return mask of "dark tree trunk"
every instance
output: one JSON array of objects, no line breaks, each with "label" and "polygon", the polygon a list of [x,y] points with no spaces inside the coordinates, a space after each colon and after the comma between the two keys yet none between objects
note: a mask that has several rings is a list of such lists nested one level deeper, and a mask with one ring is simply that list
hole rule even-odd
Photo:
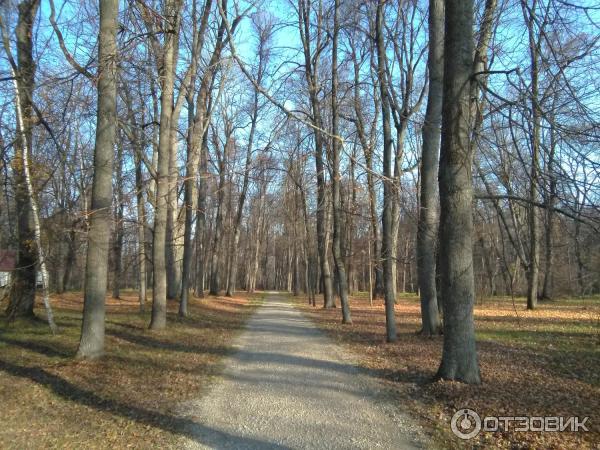
[{"label": "dark tree trunk", "polygon": [[[10,321],[18,317],[34,318],[34,307],[36,287],[36,270],[38,257],[35,242],[32,206],[26,183],[25,168],[22,149],[26,146],[32,149],[32,127],[34,119],[32,115],[32,98],[36,67],[32,51],[32,30],[39,4],[39,0],[21,1],[18,7],[18,21],[15,32],[17,43],[17,77],[18,93],[23,121],[23,130],[17,137],[15,144],[16,150],[12,165],[14,176],[16,223],[16,237],[17,244],[16,267],[11,276],[12,280],[8,306],[6,312]],[[25,135],[25,143],[21,137]]]},{"label": "dark tree trunk", "polygon": [[67,250],[64,261],[64,267],[62,283],[62,287],[64,291],[68,291],[70,289],[71,279],[73,269],[76,259],[76,248],[77,236],[75,228],[77,224],[73,223],[71,227],[67,241]]},{"label": "dark tree trunk", "polygon": [[445,12],[444,67],[444,82],[442,124],[442,137],[439,179],[441,213],[440,218],[440,256],[441,292],[444,308],[444,341],[442,359],[436,377],[470,383],[480,383],[480,376],[476,350],[473,313],[474,293],[472,242],[473,223],[472,212],[472,149],[469,141],[470,87],[473,64],[473,0],[447,0]]},{"label": "dark tree trunk", "polygon": [[536,309],[538,297],[539,261],[539,225],[538,208],[534,206],[538,199],[539,171],[539,166],[542,112],[539,103],[539,60],[540,42],[536,40],[534,28],[537,20],[535,10],[535,2],[531,9],[522,1],[523,14],[527,24],[529,44],[530,61],[531,65],[530,70],[531,81],[530,96],[532,118],[530,138],[531,152],[531,162],[529,186],[528,224],[529,230],[529,256],[527,268],[527,309]]}]

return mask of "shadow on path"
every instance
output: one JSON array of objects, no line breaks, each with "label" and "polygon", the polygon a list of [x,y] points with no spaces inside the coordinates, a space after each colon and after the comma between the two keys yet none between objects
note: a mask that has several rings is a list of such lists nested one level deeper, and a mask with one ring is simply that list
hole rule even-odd
[{"label": "shadow on path", "polygon": [[79,387],[41,368],[19,366],[6,361],[0,360],[0,369],[8,374],[27,379],[47,388],[62,398],[71,401],[93,408],[99,411],[117,415],[176,434],[187,437],[205,445],[226,445],[231,448],[246,448],[277,449],[283,450],[289,448],[283,446],[252,438],[238,436],[211,428],[197,423],[191,420],[151,411],[146,409],[124,404],[114,400],[101,397],[93,392]]}]

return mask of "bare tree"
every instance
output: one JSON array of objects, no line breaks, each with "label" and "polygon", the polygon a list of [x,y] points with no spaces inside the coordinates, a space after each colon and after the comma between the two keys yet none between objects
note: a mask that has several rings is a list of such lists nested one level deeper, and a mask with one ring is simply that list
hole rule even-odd
[{"label": "bare tree", "polygon": [[442,360],[437,374],[439,378],[479,384],[480,376],[476,352],[473,314],[474,290],[472,237],[473,229],[472,206],[472,149],[469,140],[470,98],[470,84],[473,66],[473,0],[447,0],[445,7],[444,67],[444,83],[442,117],[442,131],[439,182],[441,213],[440,218],[440,253],[441,293],[444,311],[444,340]]},{"label": "bare tree", "polygon": [[438,307],[436,280],[436,257],[438,217],[439,210],[436,185],[438,172],[440,139],[441,135],[442,101],[443,92],[444,44],[443,32],[444,28],[444,3],[440,0],[429,0],[429,24],[428,63],[429,89],[427,101],[427,108],[422,131],[422,148],[419,217],[419,223],[417,239],[418,255],[417,263],[418,269],[419,290],[421,302],[422,334],[429,336],[441,333],[441,322]]},{"label": "bare tree", "polygon": [[178,49],[181,0],[166,0],[163,16],[165,30],[161,69],[159,73],[161,77],[161,105],[158,153],[156,199],[153,242],[153,296],[151,329],[163,329],[166,325],[166,313],[167,283],[165,254],[168,206],[171,142],[174,80]]},{"label": "bare tree", "polygon": [[390,108],[388,94],[388,88],[386,66],[386,52],[384,34],[384,16],[385,0],[379,0],[377,5],[376,20],[376,37],[378,80],[380,89],[384,148],[383,160],[384,194],[382,220],[382,254],[384,273],[384,294],[386,317],[386,338],[388,342],[394,342],[397,338],[394,307],[395,301],[395,293],[393,277],[393,252],[392,248],[393,244],[392,234],[393,222],[392,212],[394,192],[392,174],[392,150],[393,144],[391,132]]},{"label": "bare tree", "polygon": [[332,129],[331,155],[332,179],[333,237],[333,252],[337,275],[338,290],[342,309],[342,323],[352,323],[349,306],[348,295],[348,281],[345,263],[345,256],[343,252],[342,215],[341,211],[342,207],[340,163],[340,141],[338,123],[339,118],[338,109],[338,58],[339,16],[339,0],[334,0],[332,50],[332,82],[331,97]]},{"label": "bare tree", "polygon": [[[25,168],[29,161],[24,160],[25,148],[31,148],[33,140],[32,133],[32,127],[35,119],[33,113],[32,98],[35,81],[36,64],[33,58],[33,49],[32,32],[35,19],[39,6],[39,0],[32,0],[19,2],[17,24],[15,30],[17,45],[17,62],[13,61],[14,66],[12,70],[16,79],[16,97],[15,102],[21,112],[21,129],[15,141],[15,154],[12,163],[15,185],[16,237],[17,244],[16,269],[13,273],[7,309],[7,315],[10,320],[20,317],[34,317],[34,308],[38,254],[35,246],[32,204],[27,185]],[[4,30],[4,22],[2,31],[5,50],[10,56],[10,45],[8,41],[8,33]]]},{"label": "bare tree", "polygon": [[321,282],[324,298],[324,308],[335,307],[335,302],[328,256],[328,236],[326,213],[327,209],[324,154],[323,121],[321,117],[321,102],[319,98],[320,85],[319,74],[319,57],[321,53],[328,44],[323,32],[323,15],[322,6],[320,1],[316,12],[316,35],[312,33],[311,21],[313,7],[311,0],[298,0],[298,25],[303,49],[305,78],[307,83],[311,110],[311,118],[314,130],[315,159],[317,183],[317,241],[321,274]]},{"label": "bare tree", "polygon": [[[246,153],[241,190],[238,197],[238,203],[233,225],[233,232],[232,245],[229,251],[230,265],[229,281],[227,285],[227,296],[232,296],[235,291],[235,287],[237,278],[238,254],[238,248],[240,236],[240,228],[242,220],[244,208],[249,186],[253,149],[260,110],[259,93],[255,88],[253,95],[250,116],[250,129],[246,149]],[[269,19],[264,19],[258,14],[254,19],[254,23],[258,36],[257,52],[258,59],[256,77],[256,82],[258,86],[262,86],[263,80],[269,60],[270,54],[270,40],[272,36],[274,23]]]},{"label": "bare tree", "polygon": [[116,138],[117,118],[116,112],[117,100],[117,47],[116,38],[117,32],[118,0],[100,0],[100,24],[98,54],[98,70],[97,74],[98,100],[96,138],[94,154],[94,175],[92,189],[92,199],[89,226],[85,281],[83,321],[81,337],[77,354],[81,358],[92,358],[100,356],[104,350],[105,318],[105,299],[107,287],[108,261],[111,217],[114,146]]}]

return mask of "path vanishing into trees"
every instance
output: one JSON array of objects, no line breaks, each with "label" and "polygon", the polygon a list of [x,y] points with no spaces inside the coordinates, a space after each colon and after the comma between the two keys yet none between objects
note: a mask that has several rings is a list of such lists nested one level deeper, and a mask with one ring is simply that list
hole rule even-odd
[{"label": "path vanishing into trees", "polygon": [[351,355],[316,328],[315,324],[286,301],[285,297],[272,292],[249,321],[246,329],[235,341],[236,352],[225,361],[225,367],[219,380],[205,395],[196,400],[183,404],[179,413],[194,423],[189,434],[197,437],[188,440],[186,448],[368,448],[403,449],[420,448],[418,426],[396,405],[376,378],[358,366]]}]

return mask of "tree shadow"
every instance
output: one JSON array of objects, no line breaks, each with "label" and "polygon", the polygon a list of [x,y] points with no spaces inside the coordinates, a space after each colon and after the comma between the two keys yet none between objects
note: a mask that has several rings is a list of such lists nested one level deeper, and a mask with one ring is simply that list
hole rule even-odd
[{"label": "tree shadow", "polygon": [[0,335],[0,342],[19,347],[28,350],[39,353],[45,356],[52,357],[61,357],[65,358],[69,357],[73,355],[73,351],[69,349],[63,348],[58,348],[57,344],[49,345],[31,341],[22,341],[15,339],[13,339]]},{"label": "tree shadow", "polygon": [[283,449],[287,449],[288,447],[257,439],[238,436],[208,427],[183,417],[173,416],[121,403],[112,399],[102,397],[89,390],[83,389],[58,376],[50,373],[39,367],[23,367],[0,359],[0,370],[17,377],[28,379],[47,388],[60,397],[95,409],[99,411],[117,415],[143,424],[152,426],[196,441],[217,448]]},{"label": "tree shadow", "polygon": [[160,340],[150,336],[148,334],[142,335],[136,335],[120,330],[106,329],[106,334],[126,341],[133,344],[152,348],[160,350],[165,350],[189,353],[206,353],[223,356],[231,354],[232,351],[226,347],[220,346],[213,347],[200,345],[192,345],[175,342]]}]

